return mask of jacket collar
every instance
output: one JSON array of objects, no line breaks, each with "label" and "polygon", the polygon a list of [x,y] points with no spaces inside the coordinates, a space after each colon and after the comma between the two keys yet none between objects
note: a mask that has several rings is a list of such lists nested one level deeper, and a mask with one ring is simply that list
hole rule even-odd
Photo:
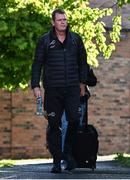
[{"label": "jacket collar", "polygon": [[[57,37],[55,32],[55,28],[54,25],[50,31],[50,37],[53,39],[57,40]],[[67,27],[66,32],[66,37],[68,37],[69,31],[69,27]]]}]

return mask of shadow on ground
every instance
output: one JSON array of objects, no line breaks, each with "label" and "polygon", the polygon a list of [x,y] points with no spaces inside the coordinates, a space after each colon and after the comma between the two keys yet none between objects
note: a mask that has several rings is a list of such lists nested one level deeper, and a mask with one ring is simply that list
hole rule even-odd
[{"label": "shadow on ground", "polygon": [[[84,168],[76,169],[72,171],[67,171],[63,170],[61,174],[54,174],[50,173],[50,170],[52,166],[52,163],[45,163],[33,164],[17,165],[11,168],[0,168],[0,179],[130,179],[130,168],[125,167],[121,166],[118,162],[113,160],[114,161],[98,161],[97,163],[97,167],[94,172],[90,169]],[[63,164],[62,167],[63,169]]]}]

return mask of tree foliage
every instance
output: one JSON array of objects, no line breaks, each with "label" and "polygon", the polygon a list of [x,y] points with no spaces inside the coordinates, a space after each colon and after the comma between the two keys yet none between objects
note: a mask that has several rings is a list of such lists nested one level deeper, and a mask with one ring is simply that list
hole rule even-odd
[{"label": "tree foliage", "polygon": [[[109,41],[107,41],[106,34],[106,27],[105,23],[100,20],[101,18],[112,15],[113,11],[111,8],[100,9],[96,8],[93,9],[89,7],[89,0],[76,0],[78,1],[70,0],[8,0],[4,0],[0,2],[0,40],[1,38],[0,47],[0,87],[5,89],[12,90],[19,88],[19,87],[23,89],[27,87],[30,79],[30,75],[35,46],[38,38],[40,36],[49,30],[51,26],[51,21],[50,17],[52,10],[58,7],[64,8],[67,14],[70,26],[72,30],[79,33],[83,38],[87,52],[88,58],[88,63],[93,66],[98,67],[99,63],[98,58],[99,53],[102,53],[105,59],[109,59],[112,53],[115,48],[115,43],[119,41],[119,37],[121,28],[121,19],[120,15],[114,16],[113,20],[113,25],[112,30],[109,34]],[[119,5],[121,6],[123,2],[127,2],[124,0],[118,0]]]},{"label": "tree foliage", "polygon": [[129,3],[130,3],[130,0],[117,0],[118,6],[121,7],[126,4]]}]

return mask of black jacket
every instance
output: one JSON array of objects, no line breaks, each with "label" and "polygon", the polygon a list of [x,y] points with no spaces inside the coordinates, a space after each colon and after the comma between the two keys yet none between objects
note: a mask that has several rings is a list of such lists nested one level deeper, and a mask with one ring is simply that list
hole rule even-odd
[{"label": "black jacket", "polygon": [[[41,75],[42,73],[43,84],[44,88],[49,87],[59,87],[78,86],[79,84],[80,83],[84,83],[86,80],[88,66],[87,65],[87,60],[86,53],[82,40],[78,34],[70,32],[71,31],[67,30],[67,35],[65,40],[64,43],[61,43],[56,36],[54,32],[54,30],[53,30],[48,33],[42,36],[39,40],[36,49],[34,61],[32,67],[32,71],[31,86],[32,88],[39,87],[41,86],[39,84]],[[47,36],[49,36],[48,41],[49,42],[46,42]]]}]

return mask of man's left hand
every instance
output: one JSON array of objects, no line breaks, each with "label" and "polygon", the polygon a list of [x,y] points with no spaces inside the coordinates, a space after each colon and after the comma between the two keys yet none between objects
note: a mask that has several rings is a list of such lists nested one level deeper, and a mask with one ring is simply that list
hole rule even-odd
[{"label": "man's left hand", "polygon": [[80,96],[84,96],[85,94],[85,84],[81,83],[80,84]]}]

